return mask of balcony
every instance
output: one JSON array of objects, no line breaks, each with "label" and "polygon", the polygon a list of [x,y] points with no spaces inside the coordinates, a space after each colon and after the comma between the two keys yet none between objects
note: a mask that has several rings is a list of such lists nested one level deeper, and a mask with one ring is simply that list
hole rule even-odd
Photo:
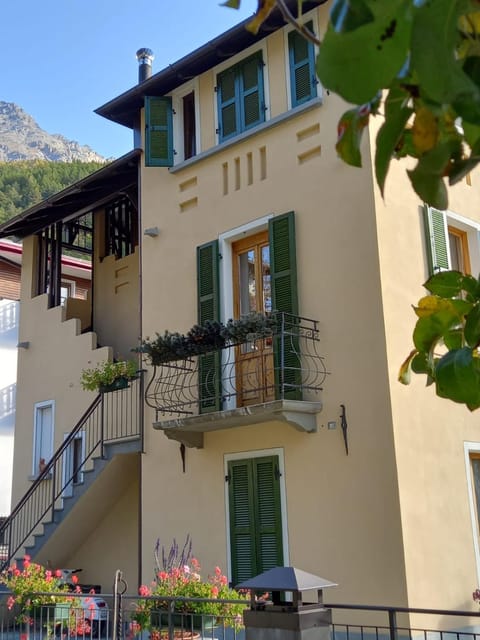
[{"label": "balcony", "polygon": [[236,339],[227,339],[224,343],[203,353],[186,357],[173,357],[155,367],[153,376],[146,390],[146,403],[155,410],[154,428],[163,431],[167,437],[190,447],[203,448],[203,434],[207,432],[275,421],[284,422],[303,432],[316,432],[316,415],[321,409],[320,393],[327,374],[324,358],[319,354],[319,334],[317,321],[280,312],[268,328],[256,333],[247,333]]}]

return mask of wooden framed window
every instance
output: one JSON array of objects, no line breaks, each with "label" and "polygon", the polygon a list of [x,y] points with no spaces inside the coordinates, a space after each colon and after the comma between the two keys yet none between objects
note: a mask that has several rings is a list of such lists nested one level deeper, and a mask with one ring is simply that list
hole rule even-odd
[{"label": "wooden framed window", "polygon": [[195,95],[194,91],[193,91],[182,97],[183,107],[183,130],[184,152],[184,161],[196,155],[196,135],[195,112]]},{"label": "wooden framed window", "polygon": [[467,232],[449,225],[448,226],[448,237],[450,256],[450,268],[467,274],[471,273],[470,259],[469,252]]},{"label": "wooden framed window", "polygon": [[145,166],[171,167],[173,164],[173,121],[172,98],[163,96],[161,97],[153,97],[145,96]]},{"label": "wooden framed window", "polygon": [[106,232],[105,236],[106,246],[105,251],[106,255],[113,255],[118,259],[122,258],[133,253],[137,242],[137,213],[130,199],[125,197],[112,203],[105,208]]}]

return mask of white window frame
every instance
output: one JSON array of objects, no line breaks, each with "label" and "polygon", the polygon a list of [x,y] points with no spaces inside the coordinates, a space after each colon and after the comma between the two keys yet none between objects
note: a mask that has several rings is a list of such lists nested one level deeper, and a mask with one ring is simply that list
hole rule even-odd
[{"label": "white window frame", "polygon": [[475,491],[472,478],[471,457],[472,452],[480,454],[480,442],[464,442],[464,447],[465,465],[467,485],[469,506],[471,519],[472,535],[474,552],[476,564],[477,584],[480,584],[480,520],[479,522],[480,515],[477,516],[477,512],[475,496]]},{"label": "white window frame", "polygon": [[[290,110],[293,108],[292,103],[291,78],[290,70],[289,47],[288,37],[291,32],[295,30],[294,26],[288,25],[284,28],[284,48],[285,70],[285,83],[287,94],[287,109]],[[319,28],[317,11],[314,9],[302,15],[302,23],[306,23],[312,21],[314,33],[319,37],[320,32]],[[317,83],[317,99],[319,98],[323,101],[323,88],[316,73]],[[319,52],[319,47],[314,44],[314,52],[315,60]],[[312,100],[315,99],[313,96]]]},{"label": "white window frame", "polygon": [[[289,566],[289,543],[288,538],[287,515],[286,488],[285,475],[284,448],[273,448],[269,449],[237,452],[237,453],[224,454],[224,476],[228,477],[228,463],[233,460],[253,459],[259,457],[278,456],[280,477],[279,481],[280,485],[281,514],[282,530],[283,562],[284,566]],[[226,539],[227,574],[230,580],[232,576],[231,557],[230,522],[229,501],[229,490],[228,483],[225,481],[225,490]]]},{"label": "white window frame", "polygon": [[38,431],[40,427],[39,422],[40,411],[50,406],[52,415],[50,439],[50,454],[45,461],[47,463],[52,456],[54,451],[55,414],[55,401],[53,400],[39,402],[34,404],[34,421],[33,438],[32,461],[32,476],[36,478],[39,474],[39,467],[40,455],[37,460],[37,451]]},{"label": "white window frame", "polygon": [[197,77],[177,88],[168,95],[172,98],[173,118],[173,149],[174,147],[173,158],[174,166],[185,161],[184,154],[184,126],[183,103],[183,98],[190,93],[194,92],[195,112],[195,132],[196,152],[194,157],[201,152],[200,121],[199,96],[199,82]]},{"label": "white window frame", "polygon": [[[267,45],[265,41],[260,44],[256,43],[213,68],[212,69],[214,86],[217,87],[217,79],[219,74],[254,54],[262,51],[263,71],[263,85],[265,108],[265,117],[262,125],[270,120],[270,109],[269,100],[270,94],[269,83],[268,64]],[[214,127],[216,134],[216,145],[220,144],[219,123],[218,112],[217,93],[213,92]],[[239,132],[237,136],[233,136],[227,140],[229,141],[234,139],[246,132]]]},{"label": "white window frame", "polygon": [[[73,448],[72,450],[73,441],[65,450],[62,457],[62,484],[63,488],[62,497],[65,498],[73,495],[73,483],[71,482],[67,483],[67,471],[70,472],[73,464]],[[82,460],[85,460],[85,431],[83,430],[76,434],[74,440],[81,440],[81,454]],[[79,484],[83,482],[84,473],[83,469],[79,471]],[[64,441],[70,437],[70,433],[64,433]]]},{"label": "white window frame", "polygon": [[[474,274],[480,273],[480,223],[474,221],[456,213],[450,210],[441,211],[436,210],[443,214],[444,232],[446,240],[449,268],[451,268],[451,264],[450,245],[448,233],[448,227],[450,226],[465,232],[467,235],[468,248],[470,263],[471,273]],[[429,246],[426,251],[430,251]]]},{"label": "white window frame", "polygon": [[[224,323],[234,315],[233,291],[233,257],[232,244],[238,240],[268,229],[268,221],[276,215],[272,213],[265,216],[220,234],[218,238],[219,242],[219,252],[222,257],[219,267],[219,284],[221,293],[220,320]],[[224,410],[236,409],[236,397],[228,397],[224,403]],[[229,356],[227,348],[222,351],[222,370],[227,371],[226,365]],[[235,386],[235,379],[233,383]]]}]

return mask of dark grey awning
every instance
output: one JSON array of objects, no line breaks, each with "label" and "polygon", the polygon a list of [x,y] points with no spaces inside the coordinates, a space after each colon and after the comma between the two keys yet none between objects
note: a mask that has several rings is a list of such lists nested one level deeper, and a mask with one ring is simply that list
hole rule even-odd
[{"label": "dark grey awning", "polygon": [[338,585],[323,578],[314,575],[293,567],[276,567],[261,574],[236,586],[237,589],[248,589],[256,591],[304,591],[308,590],[321,589]]},{"label": "dark grey awning", "polygon": [[121,195],[128,195],[137,199],[138,185],[138,166],[141,150],[136,149],[132,151],[95,172],[25,211],[6,222],[0,225],[0,237],[13,236],[21,238],[31,235],[51,224],[56,222],[78,216],[104,204]]}]

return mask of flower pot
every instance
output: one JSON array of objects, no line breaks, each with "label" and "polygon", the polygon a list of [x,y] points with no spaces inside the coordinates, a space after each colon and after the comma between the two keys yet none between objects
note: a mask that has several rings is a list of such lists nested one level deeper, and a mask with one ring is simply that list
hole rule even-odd
[{"label": "flower pot", "polygon": [[[186,613],[174,613],[171,617],[171,622],[173,626],[185,631],[213,629],[216,625],[216,617],[210,614],[195,614],[184,612]],[[163,627],[168,627],[169,621],[169,617],[168,613],[160,613],[160,625]]]},{"label": "flower pot", "polygon": [[99,393],[106,393],[124,389],[129,387],[129,379],[123,376],[118,378],[117,378],[111,383],[107,385],[103,385],[99,387]]},{"label": "flower pot", "polygon": [[[174,640],[198,640],[200,637],[200,633],[197,631],[190,631],[186,629],[173,629],[173,636]],[[164,629],[161,630],[157,629],[152,629],[150,635],[150,640],[170,640],[169,629]]]}]

